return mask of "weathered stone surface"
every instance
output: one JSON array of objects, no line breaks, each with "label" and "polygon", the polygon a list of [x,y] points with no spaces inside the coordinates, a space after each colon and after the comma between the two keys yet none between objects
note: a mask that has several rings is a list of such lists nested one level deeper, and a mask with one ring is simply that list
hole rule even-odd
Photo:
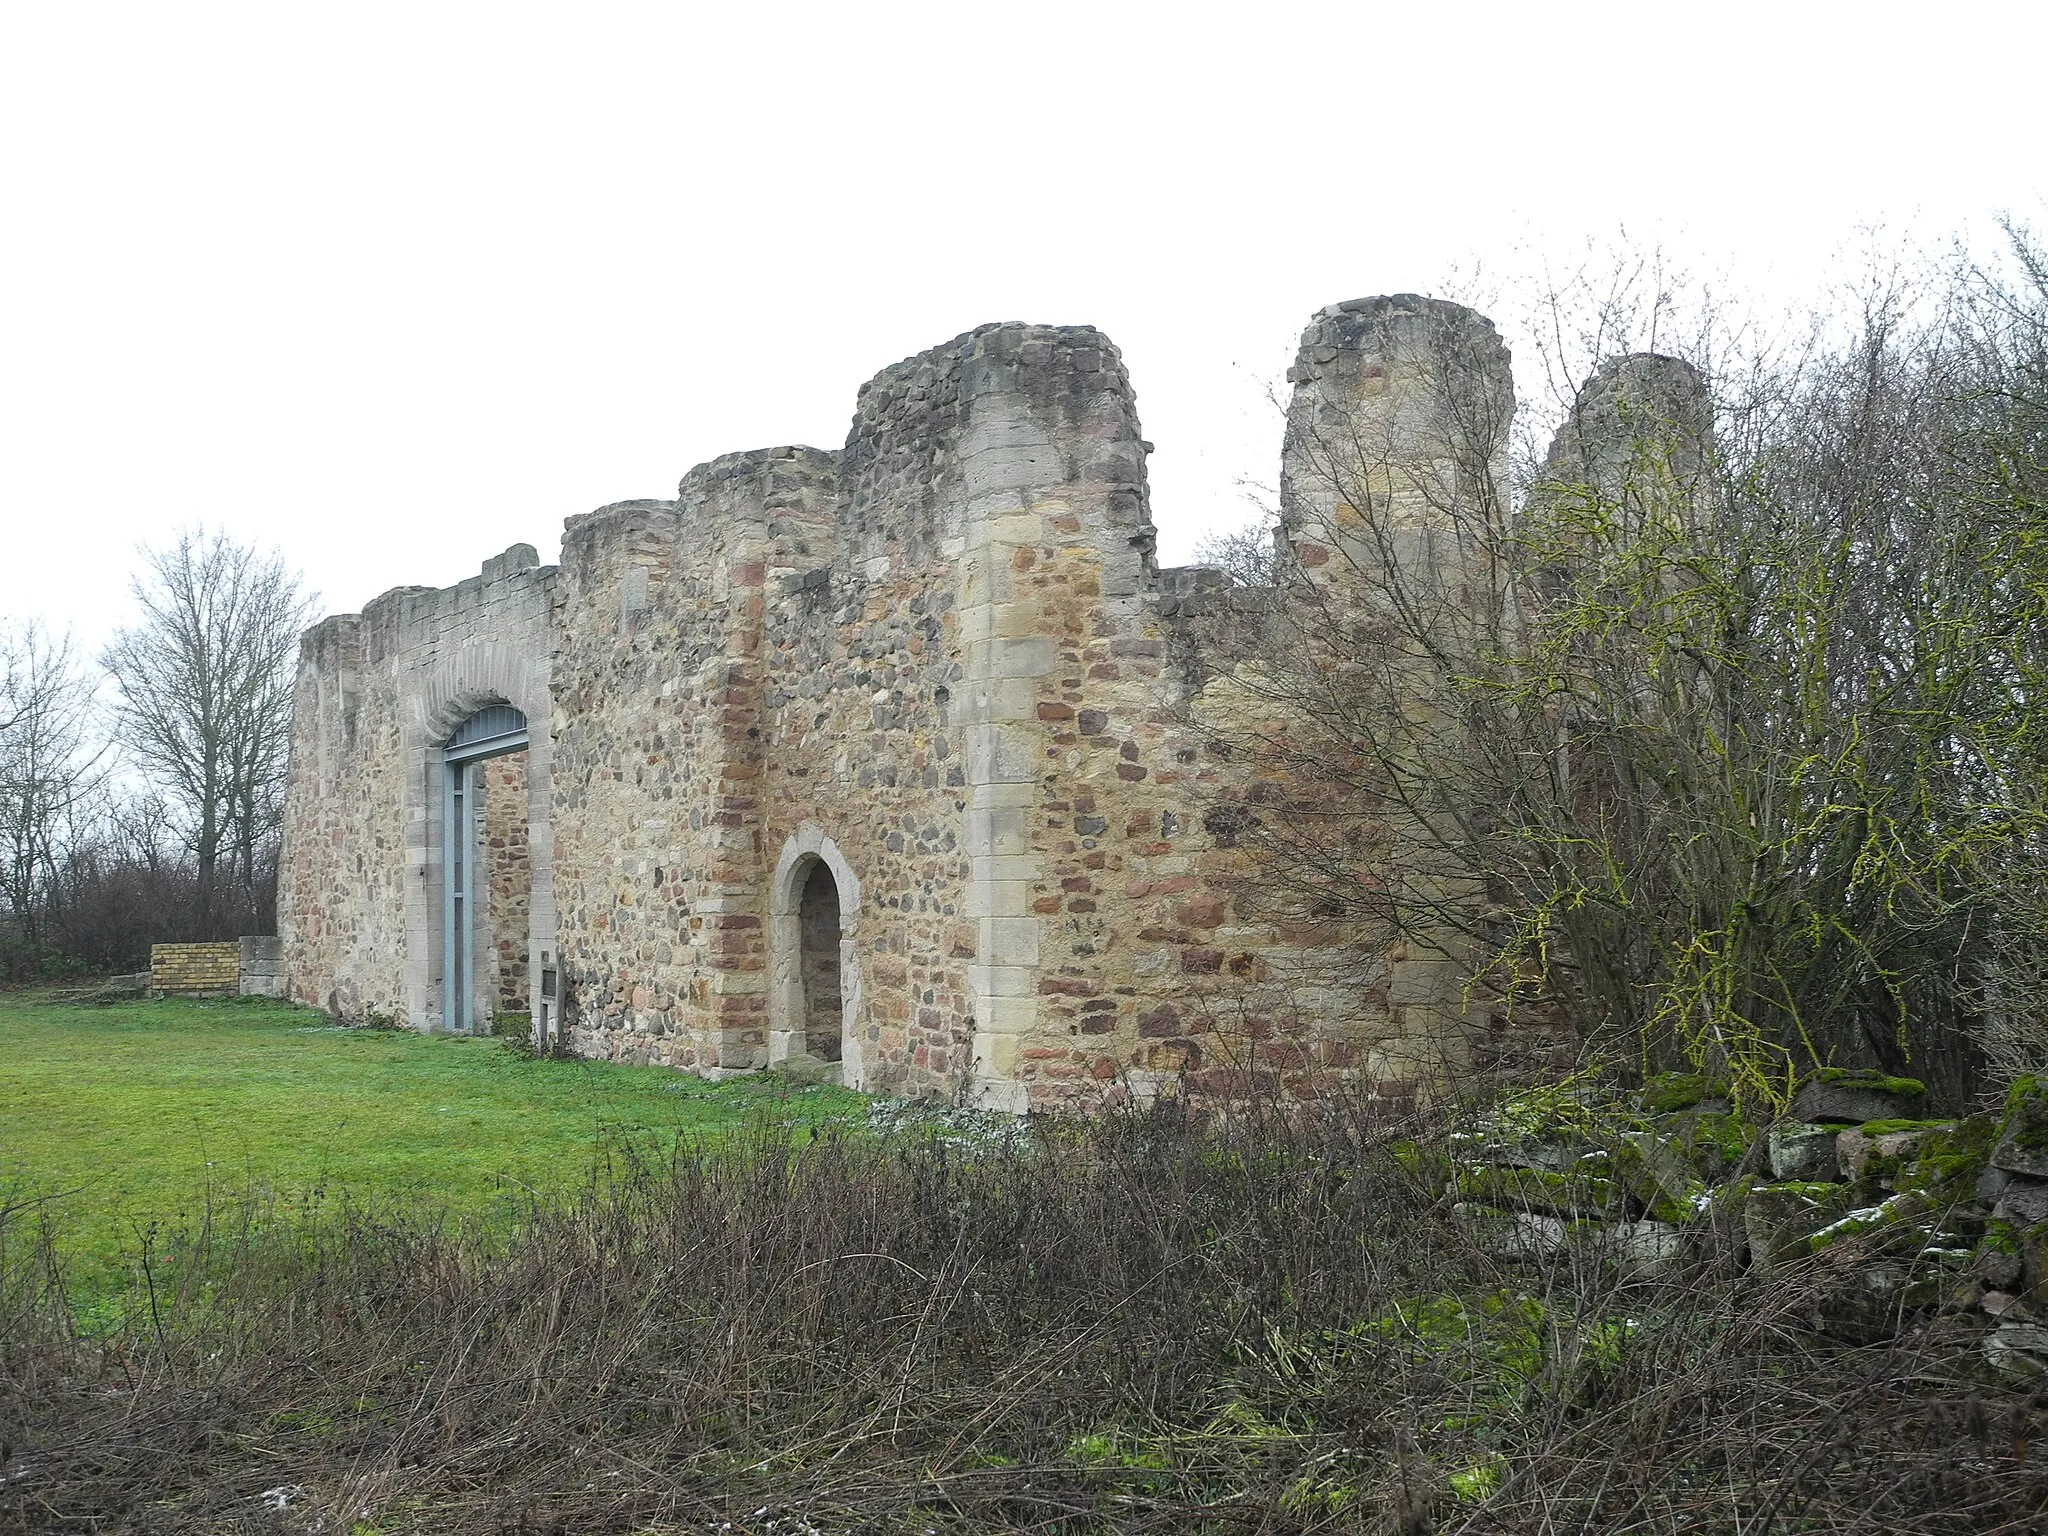
[{"label": "weathered stone surface", "polygon": [[[517,952],[517,993],[537,1007],[543,970],[554,968],[550,663],[557,568],[537,565],[531,545],[516,545],[484,564],[482,573],[445,590],[401,586],[371,601],[360,615],[331,616],[306,634],[301,643],[279,880],[279,926],[292,998],[349,1020],[394,1020],[423,1029],[444,1028],[442,879],[446,849],[441,751],[459,725],[485,706],[511,705],[527,717],[525,836],[531,860],[523,935],[507,920],[499,937]],[[486,921],[475,929],[470,1011],[485,1019],[503,1005],[502,951]],[[468,836],[481,852],[489,835],[481,828]]]},{"label": "weathered stone surface", "polygon": [[2010,1093],[1998,1140],[1989,1159],[1993,1166],[2011,1173],[2038,1179],[2048,1179],[2048,1089],[2032,1077],[2025,1077],[2015,1084]]},{"label": "weathered stone surface", "polygon": [[1833,1181],[1841,1177],[1837,1146],[1839,1132],[1835,1127],[1815,1125],[1799,1121],[1786,1120],[1774,1124],[1769,1131],[1768,1155],[1773,1178],[1783,1181]]},{"label": "weathered stone surface", "polygon": [[1995,1291],[2003,1292],[2020,1284],[2023,1274],[2022,1257],[2016,1252],[2008,1252],[1986,1245],[1976,1251],[1973,1262],[1973,1273]]},{"label": "weathered stone surface", "polygon": [[2004,1377],[2019,1381],[2036,1380],[2048,1373],[2048,1326],[2026,1321],[2001,1320],[1984,1342],[1983,1349],[1987,1362]]},{"label": "weathered stone surface", "polygon": [[1624,1144],[1640,1172],[1635,1191],[1647,1210],[1671,1222],[1690,1220],[1700,1207],[1709,1187],[1684,1138],[1662,1129],[1649,1129],[1626,1134]]},{"label": "weathered stone surface", "polygon": [[1891,1183],[1902,1166],[1912,1161],[1923,1141],[1934,1127],[1914,1127],[1909,1129],[1885,1130],[1854,1128],[1839,1132],[1836,1138],[1837,1158],[1841,1177],[1853,1182],[1868,1177]]},{"label": "weathered stone surface", "polygon": [[1878,1073],[1825,1069],[1807,1080],[1796,1095],[1790,1111],[1792,1119],[1809,1122],[1860,1123],[1873,1120],[1917,1117],[1924,1097],[1924,1087],[1915,1080],[1886,1077]]},{"label": "weathered stone surface", "polygon": [[[555,1008],[577,1053],[722,1075],[786,1064],[889,1093],[951,1097],[994,1108],[1086,1108],[1181,1086],[1302,1098],[1350,1085],[1396,1100],[1468,1059],[1473,1022],[1456,953],[1389,945],[1384,934],[1267,908],[1246,882],[1246,833],[1302,787],[1272,783],[1213,748],[1209,725],[1257,706],[1227,684],[1233,656],[1202,649],[1194,619],[1207,605],[1277,601],[1276,594],[1233,594],[1218,572],[1157,570],[1142,433],[1117,349],[1091,328],[988,325],[885,369],[862,389],[842,448],[782,447],[728,455],[688,471],[672,500],[625,501],[567,521],[559,568],[517,545],[455,589],[399,589],[309,632],[301,651],[280,908],[292,995],[340,1014],[444,1028],[443,875],[467,831],[442,827],[440,751],[464,717],[500,702],[525,713],[530,744],[481,774],[471,1011]],[[1506,349],[1483,316],[1413,295],[1336,305],[1311,322],[1286,443],[1286,523],[1304,556],[1339,509],[1310,482],[1308,433],[1345,414],[1422,457],[1401,507],[1424,522],[1441,483],[1478,498],[1501,467],[1512,396]],[[1445,438],[1448,417],[1474,407],[1491,423],[1475,445]],[[822,905],[821,867],[836,898],[837,956]]]},{"label": "weathered stone surface", "polygon": [[1629,1268],[1653,1269],[1673,1261],[1682,1250],[1683,1235],[1681,1227],[1650,1220],[1604,1222],[1572,1219],[1549,1213],[1506,1209],[1464,1201],[1453,1206],[1453,1217],[1474,1243],[1484,1250],[1510,1259],[1537,1260],[1557,1255],[1575,1240]]},{"label": "weathered stone surface", "polygon": [[238,990],[241,995],[282,998],[287,995],[287,969],[282,939],[273,936],[244,936],[238,940]]},{"label": "weathered stone surface", "polygon": [[2026,1226],[2048,1221],[2048,1182],[2023,1178],[2014,1178],[2002,1189],[1992,1213],[1995,1218]]},{"label": "weathered stone surface", "polygon": [[1463,1201],[1453,1206],[1453,1218],[1479,1248],[1512,1259],[1541,1259],[1561,1251],[1570,1239],[1573,1223],[1550,1214],[1503,1210]]},{"label": "weathered stone surface", "polygon": [[1743,1221],[1753,1261],[1764,1268],[1805,1257],[1810,1251],[1809,1238],[1842,1211],[1847,1203],[1840,1185],[1797,1183],[1752,1188],[1743,1204]]}]

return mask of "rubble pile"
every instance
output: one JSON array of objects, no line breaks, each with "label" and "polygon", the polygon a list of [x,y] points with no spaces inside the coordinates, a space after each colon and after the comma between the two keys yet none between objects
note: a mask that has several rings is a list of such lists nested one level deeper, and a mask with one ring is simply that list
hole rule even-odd
[{"label": "rubble pile", "polygon": [[1740,1114],[1727,1085],[1705,1074],[1664,1074],[1630,1095],[1583,1079],[1498,1101],[1454,1133],[1447,1187],[1455,1216],[1478,1243],[1507,1258],[1536,1259],[1590,1239],[1606,1244],[1621,1263],[1666,1264],[1710,1237],[1734,1244],[1750,1269],[1770,1275],[1847,1275],[1853,1283],[1827,1288],[1833,1311],[1818,1324],[1849,1335],[1929,1310],[1976,1313],[1985,1322],[1984,1356],[2000,1373],[2017,1378],[2048,1376],[2048,1082],[2022,1076],[1997,1111],[1947,1118],[1928,1117],[1921,1082],[1864,1071],[1824,1068],[1800,1084],[1786,1114],[1765,1126]]}]

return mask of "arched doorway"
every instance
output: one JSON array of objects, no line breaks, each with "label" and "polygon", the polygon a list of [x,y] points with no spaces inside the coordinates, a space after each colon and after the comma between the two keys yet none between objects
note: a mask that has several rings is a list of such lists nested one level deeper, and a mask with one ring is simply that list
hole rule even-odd
[{"label": "arched doorway", "polygon": [[446,1028],[460,1032],[488,1032],[498,1014],[522,1014],[529,1007],[528,946],[532,876],[528,844],[527,719],[521,711],[504,703],[478,709],[461,722],[443,750],[443,914],[442,1017]]},{"label": "arched doorway", "polygon": [[771,880],[769,925],[771,971],[769,1065],[813,1072],[856,1088],[866,1084],[862,1054],[864,1013],[856,937],[861,885],[835,844],[817,823],[806,821],[786,843]]},{"label": "arched doorway", "polygon": [[814,858],[802,887],[799,902],[800,964],[805,1044],[809,1054],[822,1062],[839,1063],[843,1056],[843,989],[840,950],[842,927],[837,881],[828,865]]}]

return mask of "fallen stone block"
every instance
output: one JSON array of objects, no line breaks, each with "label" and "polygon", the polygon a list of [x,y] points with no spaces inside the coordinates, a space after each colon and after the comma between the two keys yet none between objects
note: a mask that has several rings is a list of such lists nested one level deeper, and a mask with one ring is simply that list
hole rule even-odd
[{"label": "fallen stone block", "polygon": [[1466,1166],[1496,1165],[1555,1173],[1567,1172],[1589,1152],[1590,1144],[1582,1137],[1564,1132],[1515,1136],[1476,1131],[1454,1133],[1451,1139],[1453,1157]]},{"label": "fallen stone block", "polygon": [[1842,1131],[1837,1134],[1837,1160],[1841,1177],[1852,1182],[1868,1177],[1890,1185],[1914,1158],[1923,1140],[1931,1131],[1950,1129],[1948,1123],[1911,1123],[1888,1129],[1884,1121]]},{"label": "fallen stone block", "polygon": [[1983,1349],[1988,1363],[2004,1377],[2017,1381],[2034,1380],[2048,1374],[2048,1328],[2036,1323],[2002,1319],[1984,1342]]},{"label": "fallen stone block", "polygon": [[2048,1181],[2048,1088],[2029,1075],[2018,1080],[2010,1091],[1998,1138],[1989,1160],[1992,1165],[2007,1172]]},{"label": "fallen stone block", "polygon": [[1526,1259],[1544,1258],[1562,1250],[1570,1236],[1573,1224],[1563,1219],[1542,1213],[1503,1210],[1477,1204],[1461,1202],[1452,1207],[1453,1218],[1479,1248],[1499,1256]]},{"label": "fallen stone block", "polygon": [[2023,1320],[2020,1315],[2020,1304],[2017,1297],[2005,1291],[1990,1288],[1981,1295],[1978,1303],[1982,1310],[1993,1317],[2002,1319],[2012,1313],[2015,1320]]},{"label": "fallen stone block", "polygon": [[1620,1243],[1623,1262],[1635,1267],[1654,1268],[1670,1262],[1680,1255],[1683,1239],[1683,1229],[1677,1225],[1651,1220],[1616,1223],[1609,1230]]},{"label": "fallen stone block", "polygon": [[1610,1177],[1588,1171],[1557,1173],[1518,1167],[1482,1167],[1461,1171],[1456,1180],[1457,1193],[1464,1201],[1482,1206],[1515,1208],[1568,1218],[1623,1214],[1627,1198]]},{"label": "fallen stone block", "polygon": [[1837,1141],[1840,1131],[1835,1127],[1788,1120],[1773,1125],[1769,1131],[1768,1154],[1773,1177],[1779,1181],[1834,1182],[1841,1178]]},{"label": "fallen stone block", "polygon": [[2023,1262],[2020,1253],[1995,1245],[1988,1237],[1975,1251],[1972,1273],[1994,1292],[2005,1292],[2020,1284],[2023,1276]]},{"label": "fallen stone block", "polygon": [[1638,1101],[1643,1111],[1650,1114],[1670,1113],[1702,1106],[1726,1108],[1729,1090],[1727,1083],[1702,1073],[1666,1072],[1652,1077],[1641,1090]]},{"label": "fallen stone block", "polygon": [[1539,1212],[1515,1211],[1461,1202],[1453,1207],[1453,1218],[1479,1247],[1498,1256],[1519,1259],[1539,1259],[1555,1255],[1576,1239],[1608,1250],[1610,1256],[1627,1267],[1649,1269],[1671,1262],[1680,1254],[1683,1238],[1681,1227],[1649,1220],[1615,1222],[1575,1221]]},{"label": "fallen stone block", "polygon": [[1995,1219],[2007,1221],[2019,1227],[2028,1227],[2048,1220],[2048,1182],[2024,1178],[2014,1178],[2005,1184],[1991,1212]]},{"label": "fallen stone block", "polygon": [[1759,1186],[1749,1190],[1741,1209],[1753,1263],[1766,1268],[1803,1258],[1810,1252],[1809,1238],[1847,1207],[1847,1190],[1839,1184],[1811,1182]]},{"label": "fallen stone block", "polygon": [[1807,1079],[1797,1092],[1791,1107],[1791,1117],[1798,1121],[1856,1124],[1874,1120],[1911,1119],[1918,1115],[1925,1096],[1924,1084],[1914,1079],[1888,1077],[1880,1073],[1826,1067]]},{"label": "fallen stone block", "polygon": [[1845,1242],[1857,1242],[1866,1252],[1895,1254],[1920,1252],[1945,1240],[1919,1198],[1908,1194],[1894,1194],[1881,1202],[1847,1211],[1811,1234],[1807,1241],[1810,1252],[1818,1254]]},{"label": "fallen stone block", "polygon": [[1701,1178],[1682,1145],[1655,1130],[1626,1133],[1618,1150],[1616,1177],[1652,1218],[1669,1223],[1690,1222],[1711,1200],[1709,1183]]}]

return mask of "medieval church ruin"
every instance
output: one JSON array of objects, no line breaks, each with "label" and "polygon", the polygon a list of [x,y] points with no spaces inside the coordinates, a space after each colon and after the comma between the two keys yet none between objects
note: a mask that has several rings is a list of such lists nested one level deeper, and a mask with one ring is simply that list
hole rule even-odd
[{"label": "medieval church ruin", "polygon": [[[1455,961],[1321,925],[1280,921],[1246,901],[1229,806],[1245,772],[1195,722],[1228,658],[1191,656],[1190,615],[1218,597],[1218,573],[1157,567],[1140,426],[1117,349],[1092,328],[989,325],[886,369],[862,389],[844,448],[781,447],[724,456],[687,473],[674,500],[627,501],[567,520],[558,567],[518,544],[451,589],[400,587],[307,633],[299,668],[279,913],[293,997],[347,1019],[388,1018],[428,1030],[477,1031],[508,1012],[578,1055],[673,1066],[715,1077],[785,1066],[872,1090],[1012,1109],[1085,1106],[1173,1081],[1266,1081],[1295,1094],[1341,1079],[1396,1093],[1468,1047]],[[1442,301],[1403,296],[1347,302],[1319,313],[1303,339],[1284,454],[1281,552],[1305,572],[1326,566],[1343,510],[1310,462],[1305,426],[1330,419],[1427,452],[1427,424],[1460,397],[1487,402],[1495,473],[1513,401],[1507,350],[1485,318]]]}]

